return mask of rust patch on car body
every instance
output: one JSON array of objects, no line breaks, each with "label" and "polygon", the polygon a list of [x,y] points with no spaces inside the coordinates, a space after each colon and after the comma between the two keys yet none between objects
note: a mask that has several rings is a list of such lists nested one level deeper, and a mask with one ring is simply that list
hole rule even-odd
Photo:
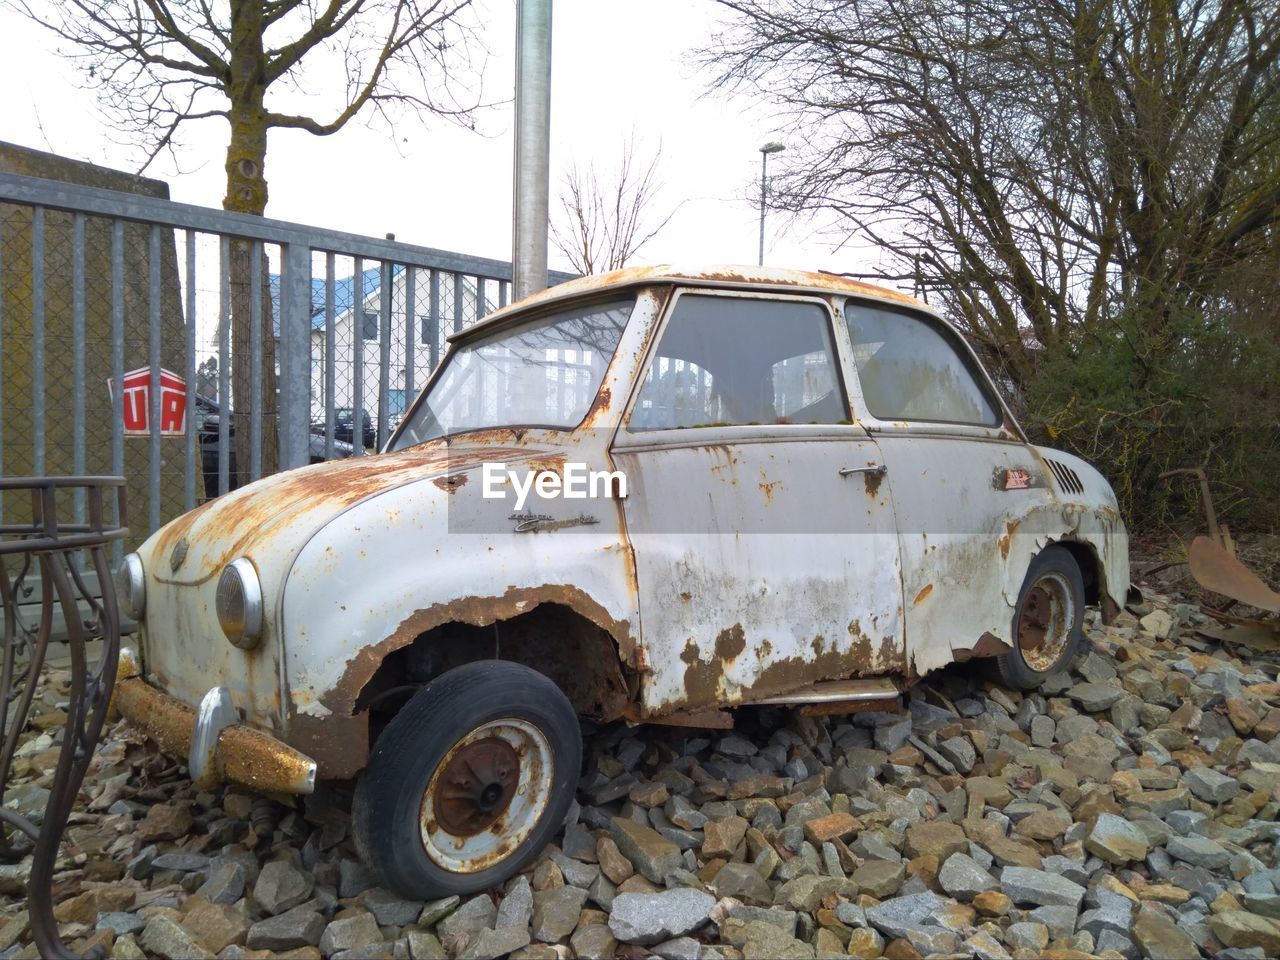
[{"label": "rust patch on car body", "polygon": [[432,481],[434,485],[452,495],[456,493],[458,489],[465,485],[468,480],[468,476],[465,472],[436,478]]},{"label": "rust patch on car body", "polygon": [[392,634],[380,642],[363,647],[349,660],[340,680],[330,691],[321,697],[321,703],[335,715],[350,716],[355,712],[360,693],[386,657],[434,628],[453,623],[486,626],[513,618],[548,603],[566,607],[585,617],[607,634],[615,645],[618,657],[625,662],[631,658],[635,643],[629,621],[615,620],[600,604],[579,588],[571,585],[547,584],[536,587],[509,587],[502,596],[471,596],[437,604],[418,610],[406,617]]},{"label": "rust patch on car body", "polygon": [[864,484],[867,495],[873,498],[878,498],[879,490],[885,473],[880,471],[870,471],[863,474],[864,478]]},{"label": "rust patch on car body", "polygon": [[[157,533],[153,556],[168,557],[180,539],[189,542],[188,562],[181,567],[182,580],[164,578],[155,564],[149,573],[162,582],[201,583],[219,574],[228,562],[251,551],[253,546],[271,537],[276,528],[305,520],[313,511],[322,511],[328,516],[380,492],[439,473],[493,461],[503,462],[546,455],[544,451],[512,446],[468,446],[461,450],[452,450],[442,441],[434,441],[405,451],[331,461],[276,474],[209,501],[169,523]],[[213,550],[197,550],[198,545],[217,545]]]},{"label": "rust patch on car body", "polygon": [[793,691],[825,679],[842,679],[900,671],[905,666],[903,652],[891,636],[886,636],[877,647],[873,639],[865,634],[856,620],[847,627],[853,643],[843,649],[820,635],[813,637],[805,654],[775,660],[765,665],[749,685],[726,690],[726,669],[749,643],[739,623],[719,632],[713,654],[709,660],[701,659],[699,646],[693,638],[688,638],[680,658],[686,665],[683,681],[684,697],[681,702],[665,704],[661,709],[645,715],[647,719],[678,711],[691,712],[728,706]]},{"label": "rust patch on car body", "polygon": [[998,539],[998,546],[1002,559],[1008,559],[1013,536],[1021,523],[1021,518],[1010,520],[1006,522],[1006,533]]},{"label": "rust patch on car body", "polygon": [[927,598],[931,593],[933,589],[933,584],[929,583],[915,595],[911,606],[917,606]]}]

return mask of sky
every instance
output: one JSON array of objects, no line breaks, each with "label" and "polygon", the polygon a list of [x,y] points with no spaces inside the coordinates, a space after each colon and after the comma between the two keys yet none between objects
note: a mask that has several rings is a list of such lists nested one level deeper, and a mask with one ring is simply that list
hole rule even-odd
[{"label": "sky", "polygon": [[[712,35],[722,14],[710,0],[554,0],[551,126],[551,202],[555,207],[560,177],[570,164],[615,169],[625,141],[633,137],[643,154],[661,149],[659,176],[663,185],[654,211],[678,210],[668,226],[635,258],[634,263],[756,263],[761,144],[786,139],[784,122],[759,103],[708,94],[707,77],[691,62],[690,51]],[[508,101],[483,114],[478,134],[443,121],[399,123],[393,135],[383,123],[354,121],[336,135],[320,138],[301,131],[273,129],[268,147],[269,217],[377,236],[393,233],[402,241],[506,260],[511,247],[513,109]],[[116,143],[94,93],[48,32],[0,5],[0,73],[7,100],[0,115],[0,139],[130,171],[137,168],[136,152]],[[146,173],[168,181],[173,199],[217,208],[224,193],[225,120],[213,119],[188,126],[178,156],[161,155]],[[836,249],[839,240],[812,223],[794,223],[773,214],[766,221],[766,262],[775,266],[842,271],[875,269],[874,252],[856,242]],[[485,0],[486,91],[490,100],[509,100],[514,85],[514,0]],[[307,75],[315,99],[323,103],[326,77]],[[552,246],[551,267],[569,266]]]}]

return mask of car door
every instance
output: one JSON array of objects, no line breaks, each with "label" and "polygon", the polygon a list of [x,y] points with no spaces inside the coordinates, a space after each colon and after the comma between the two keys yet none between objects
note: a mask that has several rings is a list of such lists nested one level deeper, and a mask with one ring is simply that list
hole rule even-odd
[{"label": "car door", "polygon": [[964,341],[940,320],[925,313],[853,298],[843,308],[857,372],[851,389],[856,416],[879,444],[899,531],[908,658],[918,675],[967,655],[987,632],[1006,637],[1017,597],[1008,595],[1004,564],[1018,519],[1050,496],[1034,452],[1012,429],[993,387]]},{"label": "car door", "polygon": [[643,708],[650,714],[744,701],[799,688],[820,680],[889,672],[903,665],[900,581],[896,529],[887,498],[876,494],[881,460],[875,441],[850,419],[835,342],[832,306],[825,299],[680,290],[673,297],[610,453],[629,481],[623,510],[636,564],[643,651],[648,668],[642,692]]}]

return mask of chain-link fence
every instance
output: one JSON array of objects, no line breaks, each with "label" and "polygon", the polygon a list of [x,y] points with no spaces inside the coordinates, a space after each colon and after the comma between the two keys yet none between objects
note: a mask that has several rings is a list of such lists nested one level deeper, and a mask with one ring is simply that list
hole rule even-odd
[{"label": "chain-link fence", "polygon": [[[446,337],[508,302],[511,274],[508,263],[111,191],[0,172],[0,475],[121,474],[127,478],[133,542],[206,499],[280,469],[337,457],[364,455],[381,447],[443,353]],[[5,521],[22,522],[26,504],[6,500],[0,505]]]}]

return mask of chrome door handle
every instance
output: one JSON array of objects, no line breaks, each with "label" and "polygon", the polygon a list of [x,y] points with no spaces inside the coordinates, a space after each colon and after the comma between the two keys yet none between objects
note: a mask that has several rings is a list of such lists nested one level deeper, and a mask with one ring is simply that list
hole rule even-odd
[{"label": "chrome door handle", "polygon": [[856,474],[869,474],[882,476],[887,472],[887,468],[884,464],[861,467],[844,467],[839,469],[840,476],[847,477]]}]

